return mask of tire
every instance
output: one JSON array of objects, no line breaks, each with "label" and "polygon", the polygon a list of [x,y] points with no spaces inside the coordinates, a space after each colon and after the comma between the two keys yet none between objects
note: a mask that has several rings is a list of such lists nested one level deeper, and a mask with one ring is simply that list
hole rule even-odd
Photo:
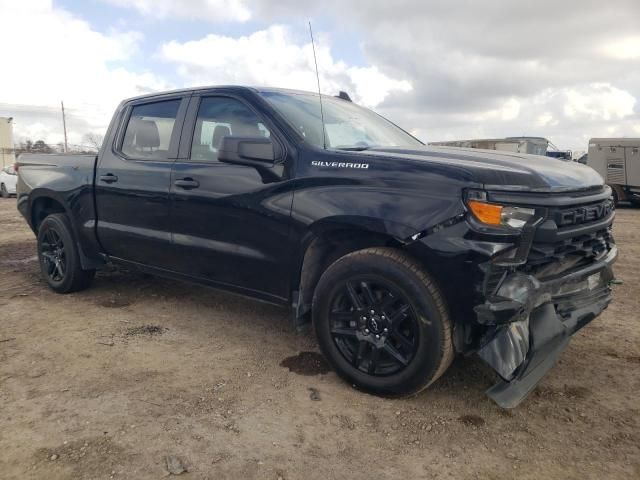
[{"label": "tire", "polygon": [[41,271],[50,288],[58,293],[69,293],[79,291],[89,287],[95,275],[95,270],[82,270],[80,260],[79,251],[72,232],[68,218],[63,214],[53,214],[46,217],[39,226],[37,238],[38,255]]},{"label": "tire", "polygon": [[3,198],[9,198],[9,193],[4,183],[3,183],[1,184],[0,185],[0,196]]},{"label": "tire", "polygon": [[613,188],[612,190],[612,194],[613,198],[614,208],[617,208],[619,205],[619,196],[616,188]]},{"label": "tire", "polygon": [[315,291],[313,302],[313,322],[320,349],[339,376],[362,390],[382,395],[404,395],[416,393],[429,386],[445,372],[453,360],[452,326],[443,297],[433,279],[409,255],[392,248],[370,248],[346,255],[335,262],[322,275]]}]

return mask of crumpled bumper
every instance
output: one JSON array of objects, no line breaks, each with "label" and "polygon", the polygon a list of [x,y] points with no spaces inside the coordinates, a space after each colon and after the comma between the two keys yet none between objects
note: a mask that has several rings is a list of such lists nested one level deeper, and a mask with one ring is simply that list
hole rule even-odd
[{"label": "crumpled bumper", "polygon": [[499,299],[475,307],[479,322],[488,325],[496,325],[495,329],[478,350],[478,355],[500,375],[501,380],[487,391],[488,396],[503,408],[513,408],[525,399],[556,361],[567,345],[571,336],[601,313],[611,301],[609,282],[613,279],[612,266],[617,257],[617,250],[614,245],[605,257],[579,270],[542,283],[531,276],[515,273],[506,278],[499,292]]}]

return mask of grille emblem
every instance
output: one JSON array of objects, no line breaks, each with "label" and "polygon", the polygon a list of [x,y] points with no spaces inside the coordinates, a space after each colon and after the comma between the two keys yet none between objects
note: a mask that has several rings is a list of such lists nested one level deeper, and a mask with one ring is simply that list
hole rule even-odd
[{"label": "grille emblem", "polygon": [[572,225],[594,221],[609,215],[613,209],[612,203],[608,201],[603,203],[588,206],[580,207],[570,210],[566,210],[558,212],[556,218],[556,222],[558,226]]}]

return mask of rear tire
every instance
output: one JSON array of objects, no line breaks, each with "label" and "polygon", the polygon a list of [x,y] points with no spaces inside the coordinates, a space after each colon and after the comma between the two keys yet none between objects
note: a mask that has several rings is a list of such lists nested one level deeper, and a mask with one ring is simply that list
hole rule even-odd
[{"label": "rear tire", "polygon": [[359,388],[374,393],[392,395],[413,394],[429,386],[446,371],[454,356],[451,322],[441,293],[432,278],[412,258],[400,251],[390,248],[371,248],[349,254],[336,261],[323,274],[315,291],[313,303],[313,321],[320,348],[338,375]]},{"label": "rear tire", "polygon": [[63,214],[53,214],[46,217],[39,226],[37,240],[38,255],[41,271],[50,288],[58,293],[69,293],[79,291],[89,287],[95,275],[95,270],[82,270],[79,252],[68,218]]},{"label": "rear tire", "polygon": [[9,193],[4,183],[3,183],[1,184],[0,185],[0,196],[3,198],[9,198]]}]

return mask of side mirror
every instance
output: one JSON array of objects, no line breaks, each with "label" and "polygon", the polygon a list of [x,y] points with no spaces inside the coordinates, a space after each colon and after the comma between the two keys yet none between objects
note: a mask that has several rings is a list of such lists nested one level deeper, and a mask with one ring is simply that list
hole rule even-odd
[{"label": "side mirror", "polygon": [[261,137],[250,137],[226,136],[221,139],[218,150],[218,160],[227,163],[259,167],[268,167],[273,166],[277,157],[274,148],[274,144],[269,138]]}]

